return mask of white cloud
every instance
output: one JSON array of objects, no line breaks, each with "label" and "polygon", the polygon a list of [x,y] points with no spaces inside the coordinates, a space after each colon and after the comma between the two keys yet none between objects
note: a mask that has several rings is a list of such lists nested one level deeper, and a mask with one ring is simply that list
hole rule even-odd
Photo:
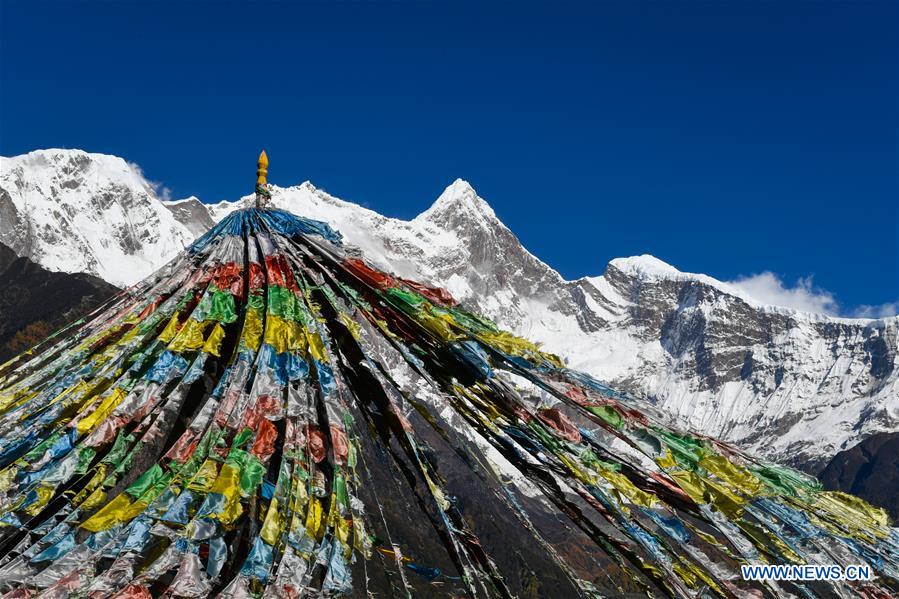
[{"label": "white cloud", "polygon": [[893,317],[899,315],[899,302],[890,302],[878,305],[862,305],[856,308],[852,312],[852,316],[859,318],[882,318]]},{"label": "white cloud", "polygon": [[729,283],[742,291],[751,298],[761,303],[789,308],[809,312],[822,313],[830,315],[839,315],[839,307],[832,293],[814,286],[811,276],[798,279],[795,285],[791,287],[784,284],[783,280],[769,270],[755,275],[739,278]]},{"label": "white cloud", "polygon": [[153,186],[156,192],[157,197],[162,200],[167,201],[171,200],[172,198],[171,190],[169,188],[158,182],[150,181],[149,183]]},{"label": "white cloud", "polygon": [[160,200],[167,201],[172,200],[171,190],[160,182],[148,180],[144,174],[141,167],[137,163],[131,162],[127,162],[128,166],[134,171],[151,186],[155,194]]},{"label": "white cloud", "polygon": [[856,318],[868,318],[875,319],[899,316],[899,301],[875,305],[861,305],[849,310],[843,310],[832,293],[815,286],[811,276],[799,278],[794,286],[789,286],[775,273],[767,271],[727,282],[760,303],[795,309],[801,311]]}]

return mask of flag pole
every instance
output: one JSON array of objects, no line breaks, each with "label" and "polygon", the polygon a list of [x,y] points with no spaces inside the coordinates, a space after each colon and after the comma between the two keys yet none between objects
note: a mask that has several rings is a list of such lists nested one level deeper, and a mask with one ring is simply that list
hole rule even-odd
[{"label": "flag pole", "polygon": [[266,208],[271,198],[267,185],[268,159],[264,149],[258,158],[257,167],[256,198],[256,208]]}]

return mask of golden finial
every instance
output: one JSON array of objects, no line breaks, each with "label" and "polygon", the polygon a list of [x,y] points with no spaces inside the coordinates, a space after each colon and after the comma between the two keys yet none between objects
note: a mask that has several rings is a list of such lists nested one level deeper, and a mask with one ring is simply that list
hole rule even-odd
[{"label": "golden finial", "polygon": [[268,158],[264,150],[260,154],[257,164],[256,200],[256,208],[265,208],[272,197],[267,187]]},{"label": "golden finial", "polygon": [[258,159],[257,166],[257,185],[260,184],[265,185],[267,182],[267,170],[269,162],[266,154],[263,149]]}]

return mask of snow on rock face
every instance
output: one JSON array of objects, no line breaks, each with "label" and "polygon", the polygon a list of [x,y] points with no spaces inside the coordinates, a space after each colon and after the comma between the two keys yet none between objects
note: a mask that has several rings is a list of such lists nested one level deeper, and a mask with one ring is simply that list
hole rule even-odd
[{"label": "snow on rock face", "polygon": [[[431,207],[410,221],[389,218],[320,190],[308,182],[288,188],[272,186],[272,205],[331,224],[373,264],[402,276],[444,287],[469,307],[518,334],[543,343],[545,348],[564,357],[571,367],[584,370],[617,387],[646,397],[691,428],[739,443],[767,457],[815,469],[831,456],[875,432],[899,429],[899,317],[879,320],[840,319],[758,304],[732,286],[704,275],[684,273],[651,256],[614,259],[603,275],[569,281],[527,251],[469,184],[460,179],[451,184]],[[3,160],[0,181],[0,240],[48,267],[45,258],[59,270],[94,272],[114,283],[122,250],[118,230],[130,231],[111,204],[127,202],[147,214],[156,237],[133,246],[144,262],[120,282],[130,283],[144,277],[197,234],[253,198],[210,205],[191,199],[174,202],[157,202],[151,186],[120,159],[74,152],[67,158],[26,156]],[[98,218],[85,222],[54,217],[53,210],[65,215],[106,203]],[[95,231],[103,252],[82,239],[85,231]],[[43,253],[55,235],[63,242],[57,253]],[[78,170],[112,172],[116,176],[79,175]],[[104,165],[85,165],[83,156]]]},{"label": "snow on rock face", "polygon": [[586,371],[617,387],[648,398],[689,427],[745,445],[761,454],[813,469],[824,464],[827,458],[874,432],[899,429],[899,387],[896,362],[899,351],[899,318],[876,320],[841,319],[759,304],[732,286],[704,275],[684,273],[650,255],[612,260],[603,276],[568,281],[527,251],[467,182],[458,179],[443,192],[434,205],[411,221],[392,219],[329,195],[307,182],[297,187],[272,189],[274,206],[330,223],[380,268],[447,288],[460,301],[518,334],[542,342],[545,348],[564,357],[570,366]]},{"label": "snow on rock face", "polygon": [[193,238],[198,237],[210,229],[216,222],[211,215],[209,207],[202,203],[198,198],[191,196],[192,197],[180,200],[169,201],[163,201],[163,205],[174,215],[175,219],[185,227]]},{"label": "snow on rock face", "polygon": [[157,198],[152,187],[134,167],[117,157],[71,150],[41,150],[11,158],[0,158],[0,242],[10,246],[18,255],[27,257],[51,271],[91,273],[119,286],[131,284],[147,276],[182,249],[195,237]]},{"label": "snow on rock face", "polygon": [[827,458],[872,433],[899,429],[899,388],[896,363],[899,350],[899,318],[876,320],[839,319],[780,308],[755,305],[727,291],[730,287],[707,277],[666,272],[640,278],[613,262],[597,284],[606,286],[626,301],[623,320],[601,333],[604,337],[623,330],[640,345],[639,355],[617,373],[600,364],[586,368],[622,387],[647,394],[660,407],[699,430],[733,440],[782,461],[814,467],[823,466]]}]

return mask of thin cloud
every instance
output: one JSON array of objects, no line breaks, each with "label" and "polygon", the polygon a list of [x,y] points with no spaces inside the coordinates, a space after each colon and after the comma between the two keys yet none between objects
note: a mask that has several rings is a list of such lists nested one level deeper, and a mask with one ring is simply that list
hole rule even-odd
[{"label": "thin cloud", "polygon": [[863,305],[846,310],[841,307],[832,293],[824,289],[815,286],[811,276],[799,278],[794,286],[787,285],[778,275],[769,270],[727,282],[751,298],[761,303],[808,312],[837,316],[875,319],[893,317],[899,315],[899,301],[875,305]]},{"label": "thin cloud", "polygon": [[753,275],[739,278],[728,283],[739,289],[754,300],[766,304],[795,309],[802,311],[835,315],[839,315],[839,306],[833,294],[825,290],[815,287],[811,276],[800,278],[793,287],[785,284],[783,280],[770,270]]},{"label": "thin cloud", "polygon": [[149,183],[154,189],[158,198],[165,201],[168,201],[172,199],[172,194],[170,189],[159,182],[150,181]]},{"label": "thin cloud", "polygon": [[886,318],[899,315],[899,302],[890,302],[878,305],[861,305],[852,311],[852,316],[859,318]]},{"label": "thin cloud", "polygon": [[170,189],[161,182],[149,180],[145,176],[141,167],[137,163],[131,162],[127,162],[128,166],[140,176],[153,190],[158,199],[165,201],[168,201],[172,199],[172,194]]}]

